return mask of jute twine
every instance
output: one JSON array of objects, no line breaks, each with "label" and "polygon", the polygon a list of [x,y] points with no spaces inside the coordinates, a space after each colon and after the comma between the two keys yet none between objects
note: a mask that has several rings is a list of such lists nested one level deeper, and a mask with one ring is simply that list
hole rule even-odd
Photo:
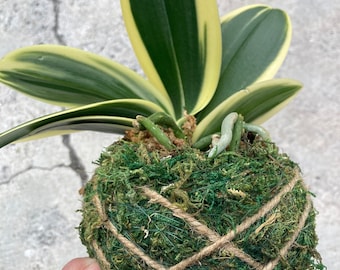
[{"label": "jute twine", "polygon": [[[137,256],[142,260],[150,267],[156,270],[180,270],[192,265],[199,263],[199,261],[215,252],[223,250],[237,257],[256,270],[272,270],[279,262],[281,258],[285,258],[305,224],[312,207],[311,197],[307,194],[306,201],[304,210],[300,216],[297,228],[290,239],[281,249],[277,257],[265,265],[258,262],[231,242],[236,236],[244,231],[278,205],[282,197],[289,193],[301,179],[299,171],[296,169],[295,176],[283,187],[278,194],[260,208],[256,214],[246,219],[227,234],[221,236],[216,232],[212,230],[189,214],[172,203],[164,197],[155,191],[145,186],[140,187],[141,192],[150,199],[150,203],[156,203],[171,210],[173,215],[187,222],[196,233],[207,238],[211,243],[193,255],[170,267],[166,267],[153,259],[145,253],[135,244],[119,233],[117,229],[109,220],[97,195],[92,198],[104,226],[129,252]],[[95,241],[93,246],[104,270],[110,270],[110,265],[102,251]]]}]

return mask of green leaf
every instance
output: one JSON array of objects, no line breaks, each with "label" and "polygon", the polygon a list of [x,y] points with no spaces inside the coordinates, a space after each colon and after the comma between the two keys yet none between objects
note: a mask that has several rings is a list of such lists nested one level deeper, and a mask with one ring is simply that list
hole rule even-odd
[{"label": "green leaf", "polygon": [[69,133],[82,130],[90,130],[103,132],[122,133],[126,130],[131,127],[133,121],[137,115],[141,115],[148,116],[156,112],[163,111],[160,107],[151,102],[138,99],[120,99],[122,100],[107,101],[70,109],[38,118],[20,125],[10,130],[0,134],[0,147],[19,140],[28,140],[41,138],[54,135]]},{"label": "green leaf", "polygon": [[226,115],[232,112],[236,112],[244,116],[244,121],[250,123],[261,124],[282,109],[298,92],[302,88],[302,84],[297,81],[289,79],[274,79],[256,83],[236,93],[227,99],[218,106],[207,116],[201,120],[194,131],[193,140],[194,142],[206,136],[220,131],[221,124]]},{"label": "green leaf", "polygon": [[276,73],[284,60],[287,53],[291,39],[291,24],[288,16],[284,11],[261,5],[252,5],[233,11],[222,18],[222,33],[223,55],[220,79],[217,89],[213,98],[209,104],[197,118],[200,119],[207,115],[217,106],[226,99],[238,91],[256,82],[271,79]]},{"label": "green leaf", "polygon": [[68,107],[83,105],[107,100],[132,98],[133,99],[142,99],[151,101],[159,105],[169,114],[173,116],[173,110],[169,99],[143,78],[131,70],[121,65],[103,57],[77,49],[64,46],[52,45],[38,45],[16,50],[5,56],[0,62],[0,81],[26,94],[49,103],[60,105]]},{"label": "green leaf", "polygon": [[221,31],[216,1],[198,0],[122,0],[123,17],[134,49],[142,67],[149,80],[158,88],[169,95],[175,110],[176,119],[181,118],[185,109],[190,114],[195,114],[208,104],[215,90],[217,85],[221,61]]}]

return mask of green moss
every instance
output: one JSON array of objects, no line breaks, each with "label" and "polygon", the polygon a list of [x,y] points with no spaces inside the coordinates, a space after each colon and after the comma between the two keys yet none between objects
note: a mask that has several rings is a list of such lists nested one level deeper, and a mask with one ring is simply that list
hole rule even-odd
[{"label": "green moss", "polygon": [[[154,260],[167,267],[174,265],[198,252],[207,245],[211,244],[210,240],[194,231],[186,221],[176,216],[166,207],[153,203],[141,192],[140,187],[146,186],[162,195],[175,205],[222,236],[232,231],[247,218],[257,213],[260,208],[274,197],[294,176],[297,166],[284,154],[280,154],[274,145],[257,142],[244,144],[238,152],[225,152],[214,159],[208,159],[206,154],[191,148],[181,150],[168,157],[161,157],[156,151],[148,152],[144,146],[122,140],[112,145],[103,153],[98,161],[99,166],[93,178],[85,187],[84,199],[83,218],[79,228],[82,241],[87,247],[90,256],[98,258],[95,242],[105,254],[105,258],[111,265],[111,269],[151,269],[140,259],[126,250],[105,226],[93,198],[98,195],[107,218],[117,229],[119,233],[132,242]],[[297,228],[300,217],[305,208],[308,192],[300,180],[291,191],[285,195],[278,205],[233,239],[233,243],[259,263],[264,265],[277,257],[279,251],[291,237]],[[316,250],[317,238],[315,232],[315,211],[312,209],[302,230],[285,258],[281,258],[275,269],[325,269]],[[231,253],[219,250],[202,259],[199,263],[188,267],[188,269],[253,269]],[[256,231],[270,216],[276,217],[273,222]]]}]

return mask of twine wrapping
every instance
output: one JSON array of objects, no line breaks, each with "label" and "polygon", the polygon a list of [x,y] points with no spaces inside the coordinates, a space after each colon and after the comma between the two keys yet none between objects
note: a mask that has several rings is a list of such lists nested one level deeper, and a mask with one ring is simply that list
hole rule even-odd
[{"label": "twine wrapping", "polygon": [[[205,257],[209,256],[213,253],[221,250],[229,252],[243,261],[256,270],[272,270],[279,262],[282,258],[286,257],[290,249],[304,226],[312,207],[310,196],[307,194],[306,202],[304,210],[299,219],[297,227],[289,241],[283,247],[276,258],[267,264],[263,265],[255,260],[231,242],[236,236],[244,231],[269,212],[280,203],[283,196],[290,192],[301,179],[300,175],[297,169],[294,177],[273,198],[261,207],[257,213],[246,219],[225,235],[221,236],[216,232],[200,222],[191,215],[170,202],[170,201],[155,191],[145,186],[140,187],[141,193],[150,199],[150,203],[156,203],[171,210],[173,215],[187,222],[196,233],[209,239],[211,244],[203,248],[195,254],[168,268],[154,260],[146,254],[134,243],[119,233],[117,229],[109,220],[97,195],[94,195],[93,202],[97,209],[99,215],[102,221],[103,226],[131,253],[137,256],[146,264],[150,267],[156,270],[180,270],[197,263]],[[103,253],[96,242],[92,244],[104,270],[110,269],[109,264]]]}]

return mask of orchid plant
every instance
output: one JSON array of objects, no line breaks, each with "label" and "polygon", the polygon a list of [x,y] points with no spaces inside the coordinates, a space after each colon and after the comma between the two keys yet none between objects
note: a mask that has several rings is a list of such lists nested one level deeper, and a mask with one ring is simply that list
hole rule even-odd
[{"label": "orchid plant", "polygon": [[25,94],[45,102],[66,107],[66,110],[44,116],[22,124],[0,134],[0,147],[13,142],[84,130],[90,130],[117,133],[123,133],[132,126],[138,115],[147,117],[155,113],[161,113],[172,119],[180,126],[186,114],[195,116],[197,123],[192,139],[193,146],[199,146],[200,139],[207,138],[220,130],[223,119],[232,112],[236,112],[244,117],[244,122],[260,124],[273,115],[295,96],[302,86],[300,82],[289,79],[273,79],[286,56],[291,39],[291,24],[286,12],[263,5],[252,5],[234,11],[219,19],[217,2],[204,0],[186,1],[174,0],[170,1],[122,0],[121,4],[126,27],[136,55],[144,72],[144,77],[112,60],[78,49],[56,45],[37,45],[18,49],[4,56],[0,63],[0,81],[5,84]]},{"label": "orchid plant", "polygon": [[125,134],[124,138],[107,147],[98,160],[95,174],[80,191],[83,196],[82,221],[78,227],[80,237],[90,256],[96,258],[102,269],[201,269],[275,269],[278,264],[280,269],[323,269],[321,258],[315,249],[317,242],[315,231],[315,212],[310,199],[310,193],[304,186],[298,166],[284,154],[280,154],[274,143],[263,143],[269,139],[268,133],[259,125],[285,106],[301,89],[302,83],[289,79],[273,79],[284,60],[290,44],[292,32],[290,20],[284,11],[264,5],[251,5],[236,10],[220,18],[216,0],[121,0],[123,17],[134,50],[143,71],[142,75],[112,60],[79,49],[56,45],[36,45],[18,49],[4,56],[0,61],[0,82],[36,99],[64,107],[62,111],[37,118],[0,134],[0,147],[16,142],[85,130]]}]

